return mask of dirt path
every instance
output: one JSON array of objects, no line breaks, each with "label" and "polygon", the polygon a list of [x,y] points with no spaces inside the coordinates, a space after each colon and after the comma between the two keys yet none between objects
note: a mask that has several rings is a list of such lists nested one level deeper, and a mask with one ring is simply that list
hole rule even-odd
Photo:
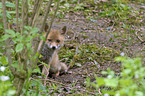
[{"label": "dirt path", "polygon": [[[65,44],[61,51],[60,52],[60,59],[64,62],[70,67],[67,73],[57,77],[56,79],[49,78],[48,85],[50,85],[54,83],[60,91],[55,92],[53,89],[50,93],[61,96],[70,95],[79,96],[83,94],[90,95],[94,95],[99,92],[96,92],[95,88],[91,88],[91,89],[86,87],[86,78],[89,77],[93,83],[95,80],[94,74],[99,75],[97,76],[102,76],[101,73],[102,70],[105,70],[110,67],[110,68],[116,72],[116,75],[119,75],[121,64],[114,61],[115,57],[120,55],[121,52],[123,52],[130,57],[134,57],[138,56],[142,58],[144,64],[145,62],[145,56],[144,58],[145,50],[145,43],[140,41],[140,37],[144,39],[145,37],[137,36],[135,35],[140,34],[145,34],[144,27],[144,25],[139,26],[134,24],[132,24],[133,26],[131,30],[135,30],[137,32],[141,32],[136,34],[130,32],[130,30],[126,30],[121,27],[123,26],[120,22],[119,25],[115,25],[115,21],[111,20],[108,18],[101,18],[94,20],[86,20],[84,16],[80,14],[70,13],[64,17],[67,17],[64,19],[57,19],[54,23],[53,28],[60,28],[65,25],[67,25],[68,29]],[[145,18],[142,18],[144,22]],[[144,17],[145,13],[143,13]],[[138,7],[139,8],[142,6]]]}]

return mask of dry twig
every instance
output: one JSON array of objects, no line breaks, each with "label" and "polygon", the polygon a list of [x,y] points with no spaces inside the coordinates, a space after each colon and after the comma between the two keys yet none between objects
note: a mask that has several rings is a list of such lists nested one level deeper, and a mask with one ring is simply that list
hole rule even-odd
[{"label": "dry twig", "polygon": [[135,32],[135,34],[137,37],[141,42],[142,43],[144,43],[145,41],[141,39],[141,38],[138,34],[138,32]]}]

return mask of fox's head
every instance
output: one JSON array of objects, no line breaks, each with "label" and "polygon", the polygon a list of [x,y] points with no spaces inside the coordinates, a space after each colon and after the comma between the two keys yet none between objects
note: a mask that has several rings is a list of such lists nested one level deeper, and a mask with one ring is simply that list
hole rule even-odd
[{"label": "fox's head", "polygon": [[62,46],[63,46],[65,38],[66,28],[66,26],[65,26],[61,29],[63,30],[58,30],[52,29],[48,35],[47,39],[45,43],[46,45],[47,43],[48,48],[50,48],[54,50],[55,50],[61,47]]}]

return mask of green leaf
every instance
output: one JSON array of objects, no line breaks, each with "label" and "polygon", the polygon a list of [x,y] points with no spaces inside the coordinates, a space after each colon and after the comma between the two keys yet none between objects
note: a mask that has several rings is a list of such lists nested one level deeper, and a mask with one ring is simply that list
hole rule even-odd
[{"label": "green leaf", "polygon": [[[42,85],[42,84],[38,82],[38,83],[40,87],[39,86],[40,90],[46,90],[46,87]],[[38,86],[38,85],[37,84],[37,86]]]},{"label": "green leaf", "polygon": [[53,89],[56,90],[57,88],[57,87],[53,82]]},{"label": "green leaf", "polygon": [[97,83],[99,87],[105,84],[104,79],[105,78],[96,78],[97,82]]},{"label": "green leaf", "polygon": [[23,43],[20,43],[16,45],[15,51],[18,52],[22,51],[24,47]]},{"label": "green leaf", "polygon": [[135,58],[134,60],[134,64],[138,64],[136,65],[140,66],[142,65],[141,59],[139,58]]},{"label": "green leaf", "polygon": [[65,3],[64,6],[64,7],[69,8],[70,6],[70,4],[69,3]]},{"label": "green leaf", "polygon": [[28,30],[32,29],[32,27],[28,26],[24,26],[25,29]]},{"label": "green leaf", "polygon": [[133,80],[127,79],[119,79],[119,85],[120,83],[121,87],[124,87],[129,86],[133,84]]},{"label": "green leaf", "polygon": [[16,14],[16,11],[6,11],[10,14]]},{"label": "green leaf", "polygon": [[106,75],[109,73],[106,71],[101,71],[101,74]]},{"label": "green leaf", "polygon": [[40,58],[44,56],[40,54],[39,57]]},{"label": "green leaf", "polygon": [[[3,27],[3,22],[0,22],[0,29],[4,28]],[[0,19],[1,17],[1,11],[0,13]]]},{"label": "green leaf", "polygon": [[14,96],[16,94],[16,90],[8,90],[7,95],[8,96]]},{"label": "green leaf", "polygon": [[40,37],[41,40],[45,40],[45,37],[44,36],[40,36]]},{"label": "green leaf", "polygon": [[19,42],[24,41],[24,39],[25,37],[21,35],[17,36],[18,37],[13,39],[16,43],[18,41]]},{"label": "green leaf", "polygon": [[47,67],[48,68],[50,68],[48,64],[45,63],[40,61],[40,63]]},{"label": "green leaf", "polygon": [[83,66],[79,63],[75,63],[76,66],[80,67]]},{"label": "green leaf", "polygon": [[[124,69],[123,73],[126,75],[128,75],[133,71],[130,69]],[[133,73],[132,72],[132,74],[133,74]]]},{"label": "green leaf", "polygon": [[2,2],[0,2],[0,8],[2,8]]},{"label": "green leaf", "polygon": [[0,60],[2,64],[8,64],[8,62],[5,56],[1,56]]},{"label": "green leaf", "polygon": [[135,92],[136,96],[145,96],[143,95],[144,93],[140,91],[137,91]]},{"label": "green leaf", "polygon": [[38,68],[36,69],[34,69],[32,73],[40,73],[40,69]]},{"label": "green leaf", "polygon": [[6,4],[7,7],[15,8],[15,4],[13,3],[11,3],[7,1]]},{"label": "green leaf", "polygon": [[16,36],[15,31],[7,29],[6,30],[5,29],[6,33],[10,34],[11,37],[15,37]]},{"label": "green leaf", "polygon": [[6,34],[2,36],[0,40],[3,41],[7,40],[10,36],[11,35]]},{"label": "green leaf", "polygon": [[124,8],[125,7],[127,6],[123,4],[119,4],[122,5],[120,6]]},{"label": "green leaf", "polygon": [[[105,90],[103,89],[101,91],[105,95],[102,95],[102,96],[118,96],[118,95],[115,95],[115,91],[110,90],[108,91],[108,90]],[[119,96],[120,96],[120,95]]]},{"label": "green leaf", "polygon": [[12,18],[10,14],[7,12],[6,11],[7,18],[10,19]]},{"label": "green leaf", "polygon": [[17,32],[16,33],[15,35],[17,36],[20,36],[21,34]]},{"label": "green leaf", "polygon": [[17,68],[18,66],[18,62],[14,62],[12,65],[12,67]]},{"label": "green leaf", "polygon": [[39,31],[38,28],[33,28],[30,33],[34,35]]},{"label": "green leaf", "polygon": [[90,86],[90,78],[88,76],[86,79],[86,85],[89,86]]},{"label": "green leaf", "polygon": [[28,43],[26,44],[27,48],[31,48],[32,46],[32,44],[30,43]]},{"label": "green leaf", "polygon": [[37,81],[32,80],[32,82],[31,80],[32,86],[36,86],[37,85]]},{"label": "green leaf", "polygon": [[118,79],[116,78],[111,79],[105,78],[104,81],[106,86],[111,87],[117,87],[118,83]]},{"label": "green leaf", "polygon": [[28,30],[24,30],[23,33],[27,35],[29,33]]},{"label": "green leaf", "polygon": [[118,57],[117,58],[116,56],[115,61],[125,61],[125,57],[120,56]]},{"label": "green leaf", "polygon": [[26,41],[29,42],[34,38],[32,36],[28,36],[27,38],[26,36]]}]

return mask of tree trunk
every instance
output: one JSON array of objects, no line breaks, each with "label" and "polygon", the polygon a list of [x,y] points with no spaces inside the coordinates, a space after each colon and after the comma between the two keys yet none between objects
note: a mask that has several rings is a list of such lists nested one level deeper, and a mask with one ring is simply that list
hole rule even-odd
[{"label": "tree trunk", "polygon": [[14,79],[14,83],[13,81],[15,88],[16,86],[17,91],[16,89],[16,96],[20,96],[20,95],[22,91],[22,89],[24,85],[24,83],[26,79],[18,78],[20,77],[15,77]]}]

